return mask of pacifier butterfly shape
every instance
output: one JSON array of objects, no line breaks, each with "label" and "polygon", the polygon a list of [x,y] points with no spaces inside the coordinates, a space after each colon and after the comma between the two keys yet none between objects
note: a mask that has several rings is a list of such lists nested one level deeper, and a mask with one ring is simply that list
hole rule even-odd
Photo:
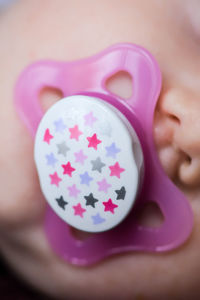
[{"label": "pacifier butterfly shape", "polygon": [[[161,74],[157,63],[150,53],[141,47],[131,44],[118,44],[92,57],[72,62],[40,61],[29,66],[20,76],[17,83],[15,93],[15,104],[21,118],[35,139],[35,149],[34,153],[41,189],[48,203],[47,206],[44,227],[48,241],[56,253],[65,260],[78,265],[88,265],[96,262],[108,256],[129,251],[143,251],[160,252],[170,250],[182,244],[187,239],[191,232],[193,224],[193,214],[190,206],[184,196],[167,177],[162,169],[157,156],[153,140],[153,120],[155,107],[161,88]],[[129,100],[125,100],[109,91],[106,87],[107,80],[120,71],[124,71],[130,74],[132,79],[132,94]],[[155,228],[142,225],[138,223],[137,213],[149,202],[155,202],[159,207],[164,217],[164,221],[160,226]],[[46,87],[52,87],[62,91],[64,98],[55,104],[43,115],[39,100],[40,91]],[[81,230],[94,233],[84,240],[77,239],[72,233],[71,227]]]}]

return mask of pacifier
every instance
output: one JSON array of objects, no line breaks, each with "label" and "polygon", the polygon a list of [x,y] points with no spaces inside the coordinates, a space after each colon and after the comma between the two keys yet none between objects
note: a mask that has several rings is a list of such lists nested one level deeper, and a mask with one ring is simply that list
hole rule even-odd
[{"label": "pacifier", "polygon": [[[65,260],[78,265],[88,265],[111,255],[132,251],[143,251],[160,252],[173,249],[184,243],[191,233],[193,222],[193,214],[187,199],[168,178],[162,169],[157,156],[153,140],[153,123],[154,111],[161,87],[161,74],[157,63],[150,53],[141,47],[131,44],[118,44],[90,58],[72,62],[41,61],[31,65],[22,73],[17,82],[15,93],[15,104],[21,118],[24,122],[35,140],[34,157],[42,192],[47,201],[47,206],[44,227],[48,241],[56,253]],[[132,79],[132,95],[127,101],[109,91],[106,87],[106,80],[121,71],[129,73]],[[148,202],[155,202],[159,207],[164,217],[164,221],[160,226],[155,228],[142,225],[138,222],[137,214]],[[39,101],[40,91],[47,86],[61,90],[64,97],[43,114]],[[92,233],[88,238],[81,240],[74,236],[72,228]]]}]

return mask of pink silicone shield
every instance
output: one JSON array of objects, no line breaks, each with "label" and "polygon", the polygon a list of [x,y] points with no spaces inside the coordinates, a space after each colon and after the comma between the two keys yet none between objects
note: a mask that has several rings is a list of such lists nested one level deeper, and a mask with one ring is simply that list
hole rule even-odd
[{"label": "pink silicone shield", "polygon": [[[87,265],[98,261],[107,256],[117,253],[136,250],[161,252],[175,248],[184,242],[191,232],[193,224],[193,216],[191,208],[184,196],[167,177],[160,166],[154,146],[152,130],[154,111],[161,87],[161,75],[157,64],[153,57],[144,48],[131,44],[120,44],[109,48],[97,55],[90,58],[72,62],[40,61],[28,67],[20,76],[16,86],[15,95],[16,109],[34,138],[38,126],[43,114],[39,102],[39,95],[41,90],[46,87],[53,87],[61,90],[64,96],[79,94],[95,96],[110,103],[122,112],[132,125],[138,135],[143,149],[145,170],[143,186],[140,194],[132,211],[122,223],[113,229],[106,232],[95,234],[82,241],[75,238],[70,227],[55,214],[48,205],[44,225],[49,243],[58,255],[69,262],[80,265]],[[131,98],[126,101],[110,93],[106,88],[106,80],[119,71],[126,71],[132,76],[133,92]],[[164,223],[158,228],[143,227],[137,223],[137,212],[149,201],[156,202],[164,215]]]}]

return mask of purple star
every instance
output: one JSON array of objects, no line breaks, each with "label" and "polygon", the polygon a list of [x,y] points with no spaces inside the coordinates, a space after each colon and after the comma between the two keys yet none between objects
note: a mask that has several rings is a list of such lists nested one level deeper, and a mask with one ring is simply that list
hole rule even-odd
[{"label": "purple star", "polygon": [[88,156],[84,155],[83,150],[78,151],[80,152],[74,153],[74,154],[76,158],[76,162],[78,162],[83,165],[85,160],[87,157]]},{"label": "purple star", "polygon": [[109,187],[110,189],[111,185],[107,183],[106,179],[104,178],[105,179],[101,179],[103,180],[96,183],[99,185],[99,189],[98,190],[100,191],[104,191],[106,194]]},{"label": "purple star", "polygon": [[98,212],[95,216],[91,216],[93,220],[93,223],[94,225],[99,224],[105,222],[105,219],[101,217],[99,213]]},{"label": "purple star", "polygon": [[54,122],[56,132],[59,132],[63,133],[63,132],[66,128],[67,127],[64,123],[62,118],[59,119],[55,121]]},{"label": "purple star", "polygon": [[93,112],[91,112],[89,113],[88,114],[84,116],[85,120],[85,125],[87,125],[91,127],[93,127],[93,123],[98,119],[93,116]]},{"label": "purple star", "polygon": [[77,196],[80,192],[81,191],[77,189],[75,184],[71,185],[73,186],[68,187],[69,192],[69,196],[77,198]]},{"label": "purple star", "polygon": [[47,165],[49,165],[53,167],[55,167],[55,165],[57,162],[58,161],[55,157],[53,153],[49,153],[51,154],[45,156],[47,160]]},{"label": "purple star", "polygon": [[91,180],[92,182],[93,178],[88,175],[88,172],[84,172],[86,173],[80,175],[81,180],[81,184],[85,184],[89,186]]},{"label": "purple star", "polygon": [[115,143],[113,143],[108,147],[106,147],[106,152],[107,150],[106,156],[111,156],[112,158],[116,158],[116,154],[121,151],[120,149],[116,147]]}]

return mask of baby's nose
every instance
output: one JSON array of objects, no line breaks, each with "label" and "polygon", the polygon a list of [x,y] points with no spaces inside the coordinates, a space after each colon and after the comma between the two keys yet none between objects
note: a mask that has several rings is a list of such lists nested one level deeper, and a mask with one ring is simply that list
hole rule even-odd
[{"label": "baby's nose", "polygon": [[160,101],[159,101],[155,118],[155,126],[154,132],[155,140],[159,153],[160,160],[167,174],[173,179],[178,179],[187,186],[197,186],[200,182],[200,102],[197,95],[189,91],[182,89],[170,89],[170,90],[161,94]]}]

